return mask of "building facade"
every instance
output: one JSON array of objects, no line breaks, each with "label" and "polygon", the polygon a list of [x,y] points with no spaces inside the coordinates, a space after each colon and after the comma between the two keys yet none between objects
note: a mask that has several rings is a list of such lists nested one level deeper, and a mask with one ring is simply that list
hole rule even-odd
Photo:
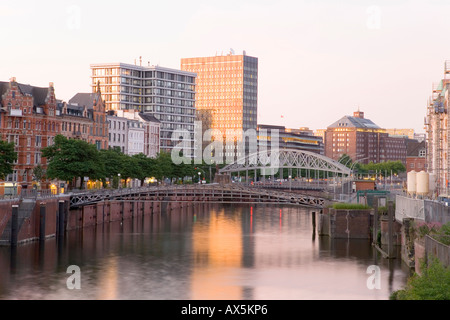
[{"label": "building facade", "polygon": [[107,115],[108,129],[108,134],[109,148],[113,149],[114,148],[119,148],[122,153],[127,154],[128,150],[128,142],[127,144],[128,133],[127,118],[117,116],[113,110],[110,111],[109,110]]},{"label": "building facade", "polygon": [[[202,130],[215,129],[214,139],[222,138],[225,146],[228,140],[243,139],[243,131],[257,129],[258,79],[258,58],[249,56],[245,52],[241,55],[236,55],[231,52],[227,55],[205,57],[185,58],[181,59],[181,70],[197,73],[196,82],[196,108],[199,116],[208,121],[202,122],[202,127],[208,126]],[[235,154],[238,158],[245,155]]]},{"label": "building facade", "polygon": [[427,136],[426,143],[426,160],[427,172],[434,175],[436,179],[436,191],[438,196],[448,196],[450,193],[450,148],[449,144],[450,130],[450,118],[448,115],[450,84],[450,61],[445,61],[444,66],[444,75],[441,81],[432,85],[432,92],[429,98],[426,110],[425,127]]},{"label": "building facade", "polygon": [[[87,131],[87,142],[91,144],[95,144],[98,150],[103,149],[108,149],[108,123],[106,117],[106,108],[98,85],[96,93],[78,93],[68,101],[70,105],[86,109],[86,115],[89,120],[90,118],[90,123],[86,129],[85,135]],[[83,133],[81,124],[80,122],[74,130],[74,134],[82,135]]]},{"label": "building facade", "polygon": [[91,64],[93,91],[98,84],[104,95],[106,110],[133,110],[154,116],[160,123],[160,151],[170,152],[178,142],[172,139],[173,131],[181,129],[190,134],[188,144],[192,146],[190,150],[193,155],[194,124],[195,118],[195,73],[156,66],[142,66],[120,63]]},{"label": "building facade", "polygon": [[275,132],[278,137],[278,144],[280,149],[292,149],[312,152],[320,154],[324,154],[324,146],[321,137],[314,136],[310,130],[305,128],[295,129],[286,128],[283,126],[267,125],[259,124],[257,130],[258,146],[263,142],[269,148]]},{"label": "building facade", "polygon": [[409,140],[407,143],[407,151],[406,164],[407,172],[412,171],[417,171],[419,172],[423,170],[425,171],[427,170],[426,165],[426,145],[425,141]]},{"label": "building facade", "polygon": [[[18,83],[14,77],[8,82],[0,82],[0,104],[1,108],[0,117],[0,129],[1,139],[14,143],[18,158],[14,166],[14,172],[7,176],[0,187],[0,194],[11,194],[19,192],[23,188],[30,188],[39,181],[34,180],[33,173],[34,169],[38,166],[45,170],[47,166],[46,158],[42,158],[42,149],[53,144],[55,136],[60,132],[61,124],[61,117],[59,117],[57,110],[57,101],[55,95],[54,88],[52,83],[46,88],[37,87]],[[41,186],[45,188],[49,186],[45,183]]]},{"label": "building facade", "polygon": [[334,123],[327,127],[324,137],[325,149],[325,155],[337,161],[342,155],[346,154],[350,156],[353,162],[366,163],[372,162],[376,163],[401,160],[406,166],[406,155],[407,153],[405,137],[392,137],[383,129],[370,120],[365,118],[363,112],[357,111],[351,116],[345,116]]}]

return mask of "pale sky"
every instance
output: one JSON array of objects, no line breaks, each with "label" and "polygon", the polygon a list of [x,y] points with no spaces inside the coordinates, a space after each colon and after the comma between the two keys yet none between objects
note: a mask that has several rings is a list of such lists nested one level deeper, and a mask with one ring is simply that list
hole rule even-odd
[{"label": "pale sky", "polygon": [[231,47],[239,55],[244,49],[248,55],[259,57],[258,123],[282,125],[293,128],[305,126],[315,129],[325,128],[343,116],[352,114],[358,107],[379,126],[387,128],[412,128],[422,133],[427,100],[431,93],[432,83],[442,80],[445,60],[450,59],[449,21],[450,11],[450,0],[419,1],[395,0],[374,1],[358,0],[289,0],[279,1],[257,0],[184,0],[154,1],[119,0],[99,1],[92,0],[72,1],[58,0],[22,1],[0,0],[0,32],[2,36],[0,67],[0,81],[7,81],[15,75],[18,82],[47,87],[50,81],[54,83],[57,97],[66,101],[78,92],[90,92],[90,63],[117,62],[132,63],[142,55],[143,64],[148,62],[165,67],[179,69],[181,58],[227,54]]}]

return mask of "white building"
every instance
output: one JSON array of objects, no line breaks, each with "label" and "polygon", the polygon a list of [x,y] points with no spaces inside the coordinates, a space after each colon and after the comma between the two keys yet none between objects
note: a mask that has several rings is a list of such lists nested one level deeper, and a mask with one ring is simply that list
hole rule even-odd
[{"label": "white building", "polygon": [[195,85],[196,73],[157,66],[146,66],[118,63],[91,64],[92,76],[92,88],[96,90],[98,83],[104,99],[107,110],[132,110],[153,116],[160,121],[160,147],[162,151],[170,152],[175,144],[172,140],[172,134],[174,130],[181,129],[190,132],[191,153],[193,154],[194,142],[195,98]]},{"label": "white building", "polygon": [[127,121],[128,119],[123,117],[119,117],[112,112],[108,112],[107,119],[109,131],[109,148],[119,147],[123,154],[127,154],[128,150],[128,142],[127,144],[128,136],[128,130]]}]

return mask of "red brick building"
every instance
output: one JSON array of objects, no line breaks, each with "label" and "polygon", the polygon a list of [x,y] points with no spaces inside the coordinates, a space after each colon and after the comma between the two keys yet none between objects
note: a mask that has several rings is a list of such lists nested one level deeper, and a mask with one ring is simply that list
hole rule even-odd
[{"label": "red brick building", "polygon": [[[98,87],[97,93],[79,93],[77,94],[69,100],[69,104],[73,106],[77,106],[83,110],[84,114],[82,117],[86,117],[90,120],[90,124],[85,123],[85,119],[80,119],[80,121],[74,123],[75,130],[72,125],[72,134],[79,135],[80,138],[84,136],[88,142],[97,146],[97,149],[108,149],[108,122],[106,116],[106,110],[105,105]],[[85,128],[85,132],[83,134],[83,128]],[[71,121],[74,121],[73,116]],[[70,121],[69,123],[69,130],[70,128]],[[83,127],[84,124],[87,127]]]},{"label": "red brick building", "polygon": [[[33,184],[33,171],[36,166],[41,165],[45,170],[47,165],[46,160],[41,155],[41,149],[53,144],[54,138],[60,131],[61,123],[61,119],[57,114],[57,103],[52,82],[47,89],[18,83],[14,77],[10,82],[0,82],[0,129],[1,139],[15,143],[15,149],[18,154],[18,159],[14,168],[14,172],[6,177],[5,181],[0,181],[0,194],[10,194],[18,192],[23,188],[31,188]],[[45,183],[43,187],[49,187]]]},{"label": "red brick building", "polygon": [[351,116],[345,116],[340,119],[328,127],[324,135],[325,151],[325,155],[330,158],[337,160],[344,154],[350,155],[353,162],[368,163],[370,162],[377,163],[388,161],[394,161],[401,160],[406,166],[406,138],[402,137],[392,137],[383,129],[370,120],[365,118],[363,112],[357,111]]},{"label": "red brick building", "polygon": [[411,140],[413,141],[408,142],[408,147],[406,160],[406,164],[407,172],[413,171],[414,170],[418,172],[423,171],[421,170],[427,171],[426,166],[426,141],[419,142],[415,140]]}]

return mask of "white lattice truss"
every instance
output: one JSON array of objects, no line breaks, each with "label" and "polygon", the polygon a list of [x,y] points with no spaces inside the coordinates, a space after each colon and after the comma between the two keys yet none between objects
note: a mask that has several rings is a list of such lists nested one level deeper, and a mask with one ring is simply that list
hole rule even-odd
[{"label": "white lattice truss", "polygon": [[235,162],[226,166],[220,170],[220,173],[228,173],[255,170],[270,170],[283,168],[314,170],[334,173],[348,176],[351,174],[351,170],[343,164],[325,156],[311,152],[292,149],[278,149],[263,151],[249,155],[244,158],[239,159]]}]

